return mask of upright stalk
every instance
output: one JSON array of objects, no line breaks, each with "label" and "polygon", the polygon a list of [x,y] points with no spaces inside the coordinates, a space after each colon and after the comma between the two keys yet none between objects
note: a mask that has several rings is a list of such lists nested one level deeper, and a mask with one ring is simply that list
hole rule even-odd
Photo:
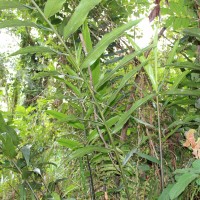
[{"label": "upright stalk", "polygon": [[161,190],[165,189],[164,188],[164,177],[163,160],[163,155],[162,138],[161,127],[160,114],[159,99],[158,94],[159,96],[158,81],[158,51],[157,47],[158,41],[158,34],[156,30],[156,34],[154,40],[155,46],[156,46],[154,50],[155,61],[154,65],[155,63],[155,74],[156,90],[157,95],[156,97],[157,117],[158,129],[159,141],[160,161],[160,167],[161,183]]}]

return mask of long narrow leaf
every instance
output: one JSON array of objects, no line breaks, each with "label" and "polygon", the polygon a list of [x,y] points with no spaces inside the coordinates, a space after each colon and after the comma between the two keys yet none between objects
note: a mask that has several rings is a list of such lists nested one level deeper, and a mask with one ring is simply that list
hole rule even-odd
[{"label": "long narrow leaf", "polygon": [[27,46],[29,47],[22,48],[15,52],[9,55],[11,56],[15,56],[21,54],[27,54],[42,53],[49,53],[53,54],[57,53],[56,51],[47,47],[35,46]]},{"label": "long narrow leaf", "polygon": [[103,147],[93,146],[89,146],[81,148],[80,148],[74,151],[70,154],[70,158],[67,160],[70,161],[74,159],[82,157],[95,151],[104,153],[108,153],[111,151],[108,149]]},{"label": "long narrow leaf", "polygon": [[98,4],[103,0],[81,0],[80,4],[77,7],[75,11],[69,21],[67,25],[65,26],[64,31],[64,37],[67,38],[77,30],[84,22],[87,16],[90,11],[91,10]]},{"label": "long narrow leaf", "polygon": [[[137,56],[138,56],[145,52],[149,49],[153,47],[152,45],[151,45],[147,47],[137,51],[124,57],[119,63],[112,71],[105,75],[105,77],[97,84],[96,89],[98,89],[113,77],[116,71],[117,71],[122,67],[129,63],[131,60]],[[144,61],[145,63],[145,60]]]},{"label": "long narrow leaf", "polygon": [[195,96],[200,96],[200,90],[198,89],[194,90],[180,89],[175,89],[177,90],[168,91],[164,94],[171,95],[180,95]]},{"label": "long narrow leaf", "polygon": [[117,95],[129,80],[129,79],[133,77],[133,75],[137,73],[143,66],[145,66],[148,61],[147,59],[147,61],[143,63],[129,72],[130,73],[126,74],[120,82],[120,84],[118,88],[114,93],[115,94],[112,94],[108,101],[108,106],[114,101]]},{"label": "long narrow leaf", "polygon": [[123,33],[139,23],[141,20],[142,19],[137,19],[139,20],[132,21],[119,27],[114,29],[111,33],[107,33],[97,44],[93,50],[88,55],[81,66],[82,69],[87,68],[87,67],[92,65],[100,56],[107,48],[110,44],[123,34]]},{"label": "long narrow leaf", "polygon": [[29,21],[23,21],[15,19],[16,20],[7,20],[0,23],[0,29],[3,28],[14,27],[27,26],[36,27],[38,26],[34,23]]},{"label": "long narrow leaf", "polygon": [[143,104],[155,96],[155,94],[151,94],[135,102],[130,109],[123,114],[120,118],[118,122],[115,126],[112,132],[115,133],[117,133],[129,119],[134,111],[138,108]]},{"label": "long narrow leaf", "polygon": [[21,8],[25,8],[25,6],[20,3],[16,1],[7,1],[3,0],[5,1],[0,1],[0,10],[8,9],[15,8],[19,8],[17,9]]}]

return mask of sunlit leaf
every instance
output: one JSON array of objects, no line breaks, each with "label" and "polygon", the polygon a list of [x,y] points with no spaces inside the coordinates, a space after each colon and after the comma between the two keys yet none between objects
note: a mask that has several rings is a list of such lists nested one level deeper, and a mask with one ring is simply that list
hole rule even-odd
[{"label": "sunlit leaf", "polygon": [[57,53],[56,51],[47,47],[37,46],[30,46],[22,48],[15,52],[9,55],[11,56],[15,56],[21,54],[27,54],[42,53],[48,53],[53,54]]},{"label": "sunlit leaf", "polygon": [[45,16],[48,18],[52,16],[61,10],[62,7],[66,0],[48,0],[45,5],[44,12]]},{"label": "sunlit leaf", "polygon": [[77,30],[84,22],[88,14],[95,6],[101,2],[101,0],[81,0],[81,1],[77,7],[76,7],[75,11],[71,17],[67,25],[65,26],[64,31],[64,37],[67,38]]},{"label": "sunlit leaf", "polygon": [[106,49],[109,45],[110,44],[123,34],[123,33],[139,23],[141,20],[140,18],[139,20],[131,21],[126,24],[123,25],[119,27],[114,29],[111,33],[107,33],[97,44],[94,48],[88,55],[85,59],[82,65],[81,66],[82,69],[87,68],[87,67],[92,65],[101,55]]},{"label": "sunlit leaf", "polygon": [[27,26],[36,27],[38,26],[34,23],[29,21],[25,21],[14,19],[12,20],[6,20],[0,23],[0,29],[3,28],[14,27]]},{"label": "sunlit leaf", "polygon": [[170,189],[169,195],[171,200],[175,199],[184,191],[187,186],[199,176],[198,174],[190,173],[186,173],[184,174],[180,177],[175,185],[174,184],[171,190]]},{"label": "sunlit leaf", "polygon": [[25,8],[25,6],[20,3],[16,1],[7,1],[3,0],[5,1],[0,1],[0,10],[8,9],[13,8],[19,8],[17,9],[21,8]]},{"label": "sunlit leaf", "polygon": [[77,141],[64,138],[60,139],[58,139],[57,142],[62,146],[66,147],[70,149],[79,148],[77,147],[82,147],[83,145]]}]

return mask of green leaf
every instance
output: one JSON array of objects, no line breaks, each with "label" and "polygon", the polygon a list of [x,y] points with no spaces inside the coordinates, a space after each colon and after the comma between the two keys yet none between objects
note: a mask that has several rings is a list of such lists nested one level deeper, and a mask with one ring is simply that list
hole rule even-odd
[{"label": "green leaf", "polygon": [[200,65],[196,63],[186,62],[180,62],[182,63],[178,63],[168,64],[167,67],[169,66],[173,66],[175,68],[187,68],[192,70],[196,70],[200,71]]},{"label": "green leaf", "polygon": [[114,94],[112,94],[108,101],[107,106],[108,106],[114,101],[118,94],[125,85],[129,80],[130,79],[140,70],[141,70],[141,68],[147,64],[148,60],[147,60],[141,64],[137,67],[130,71],[129,73],[125,74],[125,75],[121,81],[120,80],[120,84],[116,91],[115,90]]},{"label": "green leaf", "polygon": [[51,193],[51,194],[53,198],[53,200],[60,200],[60,195],[59,197],[58,193],[55,192]]},{"label": "green leaf", "polygon": [[94,48],[88,55],[85,59],[82,65],[81,66],[82,69],[87,68],[87,67],[92,65],[101,55],[107,48],[107,47],[119,37],[126,31],[128,30],[139,23],[141,20],[140,18],[139,20],[131,21],[126,24],[123,25],[119,27],[114,29],[111,33],[108,33],[105,35],[103,37],[97,44]]},{"label": "green leaf", "polygon": [[66,0],[48,0],[45,5],[44,11],[44,15],[48,18],[52,16],[61,10],[62,7]]},{"label": "green leaf", "polygon": [[[149,49],[152,48],[152,45],[147,47],[137,51],[124,57],[119,63],[112,71],[105,75],[103,79],[100,80],[96,87],[96,89],[98,89],[102,86],[114,76],[115,72],[116,72],[121,68],[127,64],[134,58],[145,52]],[[145,63],[145,60],[144,61]]]},{"label": "green leaf", "polygon": [[83,145],[77,141],[63,138],[62,139],[58,139],[57,142],[62,146],[66,147],[70,149],[79,148],[77,147],[82,147]]},{"label": "green leaf", "polygon": [[126,156],[123,161],[123,166],[127,165],[126,164],[132,156],[133,154],[137,153],[137,148],[135,148],[131,150]]},{"label": "green leaf", "polygon": [[66,123],[75,128],[76,128],[84,130],[84,125],[81,123],[79,121],[74,115],[68,115],[55,111],[51,110],[47,110],[46,113],[49,114],[55,118],[62,122],[68,122]]},{"label": "green leaf", "polygon": [[199,28],[190,28],[188,29],[184,29],[183,32],[184,34],[188,34],[187,35],[196,37],[196,39],[200,41],[200,32]]},{"label": "green leaf", "polygon": [[168,58],[166,62],[166,64],[168,64],[172,63],[172,62],[174,59],[174,57],[176,54],[177,49],[179,44],[179,40],[177,41],[176,41],[172,49],[169,54]]},{"label": "green leaf", "polygon": [[161,195],[159,196],[158,200],[170,200],[169,193],[169,192],[173,186],[172,184],[168,184],[168,186],[163,190]]},{"label": "green leaf", "polygon": [[199,89],[193,90],[179,89],[175,89],[177,90],[171,90],[164,93],[164,94],[171,95],[180,95],[195,96],[200,96],[200,90]]},{"label": "green leaf", "polygon": [[14,1],[7,1],[3,0],[5,1],[0,1],[0,10],[8,9],[15,8],[19,8],[17,9],[21,8],[25,8],[25,6],[18,2]]},{"label": "green leaf", "polygon": [[200,159],[195,160],[192,164],[192,167],[198,169],[200,169]]},{"label": "green leaf", "polygon": [[172,200],[177,198],[185,189],[190,183],[196,179],[199,175],[192,173],[186,173],[182,175],[181,175],[177,182],[172,188],[169,193],[170,199]]},{"label": "green leaf", "polygon": [[108,153],[111,151],[108,149],[103,147],[93,146],[85,146],[87,147],[80,148],[74,151],[70,154],[70,159],[69,157],[68,161],[72,161],[71,160],[85,156],[87,154],[89,154],[95,151],[104,153]]},{"label": "green leaf", "polygon": [[67,25],[65,26],[64,31],[64,37],[67,38],[77,30],[84,22],[90,10],[92,10],[95,6],[101,2],[101,0],[81,0],[81,1],[77,7],[76,7],[75,11],[71,17]]},{"label": "green leaf", "polygon": [[119,120],[117,124],[115,126],[113,130],[113,134],[117,133],[129,119],[134,111],[138,108],[143,104],[155,96],[155,94],[151,94],[135,102],[130,109],[123,114],[122,115]]},{"label": "green leaf", "polygon": [[30,151],[31,145],[27,145],[23,147],[22,146],[21,151],[24,157],[27,164],[27,166],[29,166],[30,156]]},{"label": "green leaf", "polygon": [[154,163],[160,164],[160,161],[156,158],[152,156],[139,152],[136,152],[136,154],[140,157],[144,158]]},{"label": "green leaf", "polygon": [[6,20],[0,23],[0,29],[3,28],[14,27],[27,26],[36,27],[38,26],[34,23],[29,21],[24,21],[15,19],[13,20]]},{"label": "green leaf", "polygon": [[9,55],[11,56],[15,56],[21,54],[27,54],[42,53],[49,53],[53,54],[57,53],[56,51],[47,47],[35,46],[27,46],[29,47],[22,48],[15,52]]}]

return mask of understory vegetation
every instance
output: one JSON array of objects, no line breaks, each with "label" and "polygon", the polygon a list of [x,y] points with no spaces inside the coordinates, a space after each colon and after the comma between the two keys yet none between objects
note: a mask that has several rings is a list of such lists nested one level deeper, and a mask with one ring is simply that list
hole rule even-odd
[{"label": "understory vegetation", "polygon": [[[0,0],[1,17],[0,22],[0,29],[7,32],[19,41],[18,50],[9,49],[12,53],[5,52],[0,54],[0,176],[0,199],[7,200],[13,199],[26,200],[150,200],[158,199],[163,200],[200,200],[200,0],[45,0]],[[153,31],[152,37],[145,27],[150,23]],[[142,23],[147,17],[149,22]],[[152,38],[146,45],[147,38]]]}]

